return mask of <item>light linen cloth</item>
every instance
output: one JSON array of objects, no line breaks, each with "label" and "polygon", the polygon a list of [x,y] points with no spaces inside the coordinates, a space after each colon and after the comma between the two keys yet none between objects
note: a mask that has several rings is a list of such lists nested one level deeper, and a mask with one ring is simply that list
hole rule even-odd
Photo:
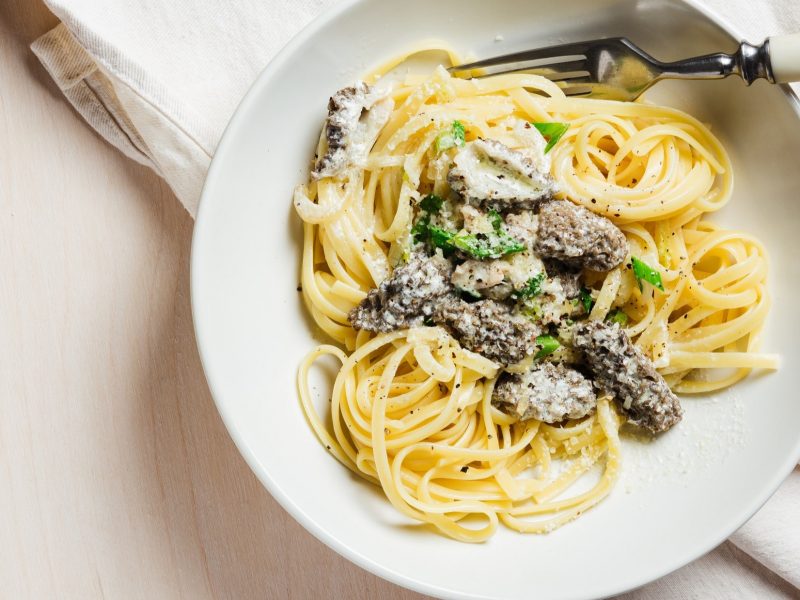
[{"label": "light linen cloth", "polygon": [[[295,33],[335,0],[44,0],[63,23],[34,42],[32,49],[71,103],[97,132],[129,157],[156,170],[167,181],[191,215],[195,214],[206,171],[223,131],[236,106],[263,67]],[[676,598],[719,599],[748,598],[800,598],[800,469],[796,469],[775,496],[750,521],[714,551],[682,569],[627,596],[650,599]],[[800,0],[707,0],[707,5],[737,25],[753,43],[771,34],[800,31]]]}]

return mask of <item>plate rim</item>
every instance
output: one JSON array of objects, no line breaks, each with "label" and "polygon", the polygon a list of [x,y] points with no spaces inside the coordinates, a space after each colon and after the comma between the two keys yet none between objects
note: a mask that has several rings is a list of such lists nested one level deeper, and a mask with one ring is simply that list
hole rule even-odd
[{"label": "plate rim", "polygon": [[[206,337],[197,306],[202,304],[198,281],[202,278],[198,247],[202,245],[209,220],[210,190],[220,170],[221,157],[228,151],[237,130],[246,123],[244,116],[278,69],[297,49],[328,23],[358,5],[377,0],[344,0],[325,10],[296,33],[290,40],[263,68],[237,106],[225,128],[212,158],[203,186],[194,225],[190,253],[190,296],[195,339],[203,370],[214,403],[235,446],[259,481],[286,512],[314,537],[341,556],[372,574],[398,585],[417,592],[441,598],[484,599],[489,597],[450,589],[407,576],[355,550],[327,531],[324,526],[313,519],[280,487],[242,437],[222,398],[221,388],[208,358]],[[607,597],[631,591],[653,582],[691,563],[717,547],[744,524],[769,500],[800,461],[800,436],[798,436],[793,454],[789,453],[768,486],[754,500],[741,510],[723,530],[723,535],[695,544],[691,550],[646,576],[633,577],[623,585],[611,586],[591,598]],[[735,41],[746,39],[741,30],[721,15],[698,0],[674,0],[695,10],[717,26]],[[779,86],[800,119],[800,99],[787,84]]]}]

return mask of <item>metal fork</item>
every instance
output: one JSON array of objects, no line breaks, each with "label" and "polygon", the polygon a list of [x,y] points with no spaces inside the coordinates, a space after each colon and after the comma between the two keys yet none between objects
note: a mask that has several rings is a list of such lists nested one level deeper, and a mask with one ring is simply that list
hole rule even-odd
[{"label": "metal fork", "polygon": [[765,78],[771,83],[784,83],[800,80],[800,33],[770,37],[759,47],[743,41],[734,54],[715,53],[673,62],[661,62],[649,55],[626,38],[607,38],[547,47],[520,52],[451,67],[448,71],[459,77],[483,77],[505,73],[523,72],[541,75],[560,84],[567,96],[584,96],[628,101],[633,100],[654,84],[664,79],[718,79],[737,74],[749,85],[758,78]]}]

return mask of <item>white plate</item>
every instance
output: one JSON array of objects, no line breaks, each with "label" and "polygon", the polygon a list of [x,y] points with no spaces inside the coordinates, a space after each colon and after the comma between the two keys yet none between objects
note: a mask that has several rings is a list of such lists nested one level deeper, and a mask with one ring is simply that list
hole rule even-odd
[{"label": "white plate", "polygon": [[754,377],[710,399],[685,399],[686,418],[680,426],[654,444],[625,443],[623,478],[606,502],[549,536],[529,536],[502,530],[482,546],[455,542],[403,520],[376,489],[354,478],[320,446],[301,414],[294,383],[297,362],[315,343],[298,292],[300,225],[290,203],[292,187],[306,179],[309,160],[323,120],[328,96],[374,65],[425,38],[447,39],[455,48],[481,57],[543,44],[623,34],[664,60],[734,47],[731,31],[694,7],[680,2],[608,0],[493,0],[405,0],[401,3],[366,0],[344,3],[303,30],[264,71],[238,109],[212,163],[201,202],[192,250],[192,300],[198,344],[211,390],[232,437],[258,477],[281,504],[315,536],[357,564],[399,584],[433,595],[468,598],[584,598],[610,595],[647,583],[707,552],[740,526],[772,493],[800,457],[798,382],[799,239],[800,133],[796,97],[762,81],[750,88],[734,78],[721,82],[661,83],[648,98],[686,110],[712,126],[732,155],[737,180],[734,198],[718,217],[724,223],[746,229],[764,240],[772,255],[771,287],[775,298],[764,347],[784,355],[784,368],[776,374]]}]

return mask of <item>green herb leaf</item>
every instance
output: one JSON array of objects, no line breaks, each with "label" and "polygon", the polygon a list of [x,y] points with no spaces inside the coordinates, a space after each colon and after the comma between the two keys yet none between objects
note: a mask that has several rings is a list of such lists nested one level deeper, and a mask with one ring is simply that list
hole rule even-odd
[{"label": "green herb leaf", "polygon": [[619,309],[615,309],[606,316],[605,321],[613,323],[617,323],[624,327],[628,323],[629,319],[628,315],[623,311]]},{"label": "green herb leaf", "polygon": [[548,141],[544,151],[545,155],[550,151],[566,132],[570,128],[570,123],[548,122],[531,123]]},{"label": "green herb leaf", "polygon": [[[510,235],[502,227],[503,221],[501,215],[495,211],[489,211],[488,216],[494,231],[489,233],[468,234],[464,233],[454,233],[430,224],[430,212],[425,208],[412,229],[412,234],[416,242],[428,242],[434,247],[440,248],[447,253],[457,249],[472,257],[480,260],[487,259],[496,259],[511,254],[524,251],[525,245]],[[427,197],[423,202],[433,210],[440,206],[441,199],[435,197]]]},{"label": "green herb leaf", "polygon": [[449,250],[453,249],[452,241],[454,237],[454,234],[437,226],[428,226],[427,230],[430,242],[435,247]]},{"label": "green herb leaf", "polygon": [[429,226],[430,222],[430,215],[427,213],[423,213],[417,220],[411,229],[411,235],[416,243],[424,242],[428,240],[430,236]]},{"label": "green herb leaf", "polygon": [[465,127],[459,120],[454,120],[449,129],[443,131],[436,137],[435,144],[437,153],[440,153],[450,148],[459,146],[464,146],[465,142]]},{"label": "green herb leaf", "polygon": [[541,335],[536,338],[536,345],[540,347],[534,358],[539,359],[549,355],[556,351],[560,345],[559,341],[554,337],[550,335]]},{"label": "green herb leaf", "polygon": [[430,225],[431,215],[439,212],[444,202],[442,198],[433,194],[429,194],[422,199],[419,204],[420,209],[418,217],[411,230],[414,241],[418,243],[427,241],[430,237]]},{"label": "green herb leaf", "polygon": [[595,302],[591,295],[589,290],[585,287],[581,287],[579,294],[579,299],[586,313],[589,314],[593,307]]},{"label": "green herb leaf", "polygon": [[463,146],[465,142],[465,128],[463,124],[458,120],[454,120],[452,125],[452,129],[453,135],[456,141],[458,146]]},{"label": "green herb leaf", "polygon": [[504,231],[497,232],[490,234],[477,234],[473,235],[467,234],[453,233],[436,226],[424,224],[425,235],[424,240],[430,242],[433,247],[438,247],[446,251],[460,250],[471,257],[479,260],[500,258],[509,254],[520,252],[525,249],[525,245],[509,235]]},{"label": "green herb leaf", "polygon": [[524,287],[512,293],[512,298],[517,299],[530,299],[542,293],[541,286],[545,278],[545,273],[540,273],[528,280]]},{"label": "green herb leaf", "polygon": [[419,205],[421,210],[432,214],[434,213],[438,213],[442,206],[444,202],[442,198],[436,195],[432,194],[428,194],[421,200]]},{"label": "green herb leaf", "polygon": [[525,250],[525,245],[513,238],[502,230],[500,233],[468,235],[457,234],[451,238],[453,246],[471,256],[480,260],[487,259],[495,259]]},{"label": "green herb leaf", "polygon": [[663,292],[664,288],[660,273],[636,257],[632,257],[632,266],[634,275],[641,291],[643,288],[642,281],[647,282]]}]

